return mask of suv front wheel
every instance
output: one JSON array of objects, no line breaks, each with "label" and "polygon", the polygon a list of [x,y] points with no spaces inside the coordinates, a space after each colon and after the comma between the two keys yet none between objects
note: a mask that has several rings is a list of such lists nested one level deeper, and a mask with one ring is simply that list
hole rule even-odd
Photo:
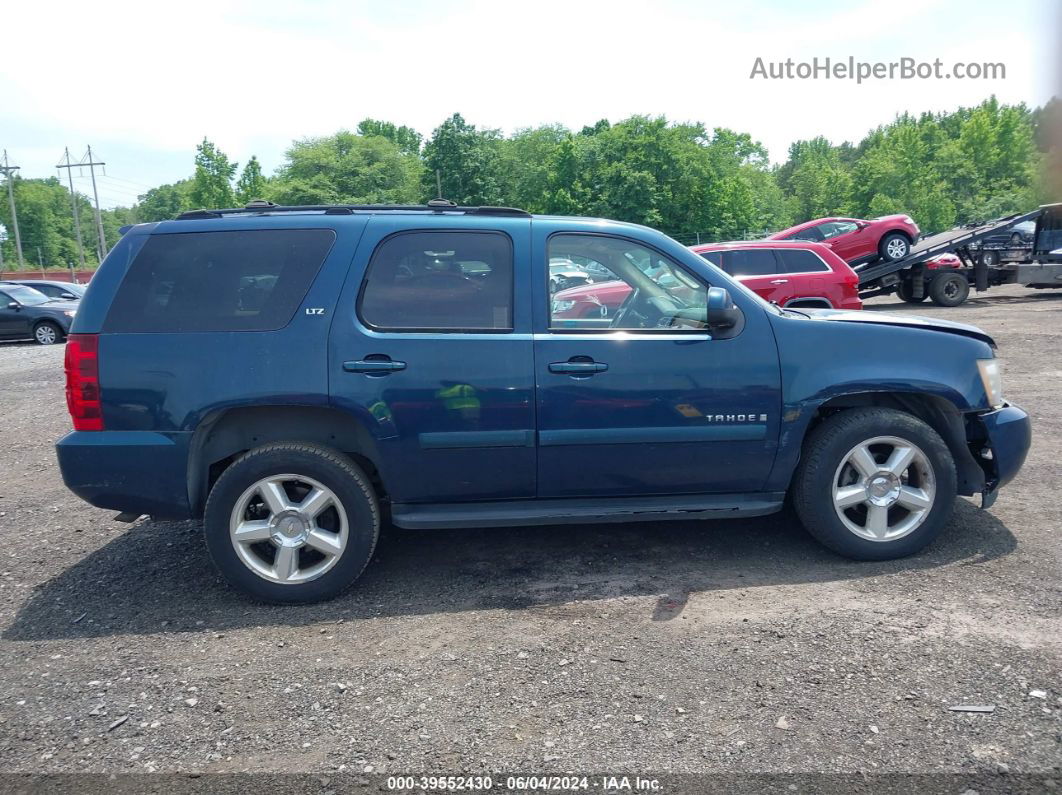
[{"label": "suv front wheel", "polygon": [[213,486],[206,505],[204,521],[207,547],[222,576],[232,585],[258,600],[277,603],[299,603],[319,601],[337,596],[360,576],[372,556],[379,534],[380,520],[377,498],[367,476],[354,462],[340,453],[314,445],[298,443],[275,443],[247,452],[226,469]]},{"label": "suv front wheel", "polygon": [[805,444],[804,456],[793,485],[793,504],[805,528],[827,547],[847,557],[863,560],[887,560],[914,554],[930,543],[939,533],[951,514],[957,493],[955,466],[950,452],[940,436],[922,420],[899,410],[875,407],[845,410],[826,419],[811,433]]}]

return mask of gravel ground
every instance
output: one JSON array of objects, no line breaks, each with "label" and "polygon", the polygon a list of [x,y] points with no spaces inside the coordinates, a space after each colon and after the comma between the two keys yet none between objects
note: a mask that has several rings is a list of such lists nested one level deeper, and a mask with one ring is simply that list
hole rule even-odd
[{"label": "gravel ground", "polygon": [[[362,582],[336,602],[297,608],[260,607],[228,591],[211,568],[197,524],[146,521],[130,528],[71,496],[62,486],[51,445],[69,427],[62,396],[61,348],[0,344],[0,646],[0,769],[17,772],[219,772],[223,771],[436,773],[601,771],[654,772],[888,771],[1058,775],[1062,759],[1062,630],[1060,588],[1062,445],[1062,293],[1004,287],[955,309],[920,306],[917,312],[977,324],[995,335],[1006,363],[1005,393],[1035,418],[1034,447],[1024,470],[988,513],[963,500],[940,540],[917,558],[878,564],[848,562],[823,550],[787,515],[740,521],[387,533]],[[962,714],[947,709],[958,704],[995,705],[992,714]],[[909,310],[888,297],[869,302],[873,311]]]}]

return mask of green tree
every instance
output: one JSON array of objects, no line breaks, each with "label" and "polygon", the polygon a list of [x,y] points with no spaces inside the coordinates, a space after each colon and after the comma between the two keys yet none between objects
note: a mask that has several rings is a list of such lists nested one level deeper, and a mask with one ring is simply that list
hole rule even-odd
[{"label": "green tree", "polygon": [[172,184],[167,184],[159,186],[138,197],[138,202],[132,209],[132,214],[137,223],[152,222],[172,219],[181,213],[194,208],[192,193],[194,185],[192,179],[185,179]]},{"label": "green tree", "polygon": [[421,146],[422,135],[408,126],[397,126],[390,122],[381,121],[367,118],[360,122],[357,129],[358,134],[364,136],[378,136],[394,142],[403,153],[411,155],[419,155]]},{"label": "green tree", "polygon": [[238,163],[230,161],[227,156],[205,137],[197,147],[191,197],[193,205],[200,208],[219,208],[230,207],[236,202],[232,185],[232,181],[238,167]]},{"label": "green tree", "polygon": [[240,205],[244,205],[256,199],[264,198],[267,187],[267,181],[263,174],[260,163],[253,154],[246,164],[236,184],[235,197]]},{"label": "green tree", "polygon": [[422,178],[423,195],[432,197],[436,195],[436,171],[440,178],[443,197],[462,205],[496,205],[502,203],[503,185],[499,147],[500,133],[496,130],[477,130],[475,126],[467,123],[460,114],[455,113],[434,130],[431,138],[424,147],[424,161],[426,168]]},{"label": "green tree", "polygon": [[383,136],[365,136],[346,131],[341,131],[332,136],[306,139],[294,143],[286,154],[286,159],[269,189],[270,199],[286,204],[358,203],[413,203],[420,197],[422,164],[417,156],[403,152],[398,144]]}]

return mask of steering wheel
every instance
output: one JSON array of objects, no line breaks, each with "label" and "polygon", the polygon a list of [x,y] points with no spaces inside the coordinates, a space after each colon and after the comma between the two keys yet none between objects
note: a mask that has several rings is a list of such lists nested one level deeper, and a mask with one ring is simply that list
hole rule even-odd
[{"label": "steering wheel", "polygon": [[672,317],[677,310],[685,307],[684,303],[675,296],[668,294],[653,296],[643,299],[639,289],[635,288],[622,303],[616,312],[610,324],[610,328],[654,328],[661,327],[661,322]]}]

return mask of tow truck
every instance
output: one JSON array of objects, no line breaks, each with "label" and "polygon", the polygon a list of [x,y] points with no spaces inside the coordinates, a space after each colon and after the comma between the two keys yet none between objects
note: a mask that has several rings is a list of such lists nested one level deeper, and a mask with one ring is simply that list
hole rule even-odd
[{"label": "tow truck", "polygon": [[[913,245],[907,257],[891,262],[878,261],[855,268],[859,281],[860,299],[896,293],[906,302],[918,303],[928,297],[939,306],[957,306],[966,300],[972,287],[979,292],[1004,284],[1017,284],[1037,289],[1062,287],[1062,203],[1051,203],[1027,213],[1010,215],[979,225],[954,229],[922,238]],[[1020,258],[985,257],[979,250],[979,242],[1024,221],[1036,221],[1033,245]],[[943,253],[954,253],[962,263],[958,268],[934,269],[930,262]]]}]

